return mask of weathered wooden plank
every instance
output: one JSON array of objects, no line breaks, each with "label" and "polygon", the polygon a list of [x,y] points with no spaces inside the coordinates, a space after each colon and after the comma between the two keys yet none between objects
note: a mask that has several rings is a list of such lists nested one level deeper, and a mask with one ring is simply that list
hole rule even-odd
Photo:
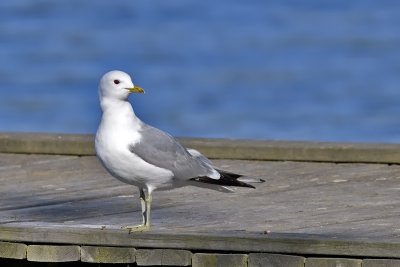
[{"label": "weathered wooden plank", "polygon": [[212,158],[227,159],[269,160],[311,161],[324,162],[354,162],[377,163],[400,163],[400,145],[396,144],[378,144],[356,143],[339,143],[317,142],[278,141],[240,140],[211,139],[182,139],[181,141],[187,146],[197,149]]},{"label": "weathered wooden plank", "polygon": [[[1,170],[0,175],[1,190],[0,199],[1,203],[0,210],[21,208],[36,207],[47,205],[70,202],[72,200],[81,200],[95,198],[112,196],[136,192],[135,188],[129,187],[113,178],[103,170],[98,161],[93,157],[64,157],[58,160],[42,160],[40,156],[25,155],[33,161],[27,162],[15,169]],[[0,158],[10,158],[12,154],[1,154]],[[22,155],[14,155],[17,159]],[[28,185],[30,186],[19,186],[20,184]]]},{"label": "weathered wooden plank", "polygon": [[361,267],[363,262],[359,259],[354,259],[334,258],[307,258],[305,263],[305,267],[339,267],[337,266],[344,267]]},{"label": "weathered wooden plank", "polygon": [[19,169],[24,166],[27,165],[31,165],[41,163],[52,162],[65,159],[70,159],[74,157],[69,156],[57,155],[35,154],[25,154],[5,153],[1,153],[0,162],[0,171],[14,170]]},{"label": "weathered wooden plank", "polygon": [[[353,162],[376,163],[400,163],[400,144],[341,143],[313,142],[277,141],[245,140],[212,139],[190,138],[178,138],[185,146],[194,148],[199,150],[207,156],[212,158],[223,159],[273,160],[309,161],[326,162]],[[94,155],[93,139],[93,135],[57,134],[23,133],[0,133],[0,152],[7,153],[27,153],[48,154],[71,155]]]},{"label": "weathered wooden plank", "polygon": [[0,226],[0,240],[8,241],[13,240],[16,242],[51,243],[80,244],[98,246],[112,246],[133,247],[170,249],[229,251],[245,251],[288,254],[311,255],[327,255],[363,257],[376,257],[399,258],[400,243],[391,243],[374,240],[362,241],[364,238],[353,238],[353,240],[339,240],[331,236],[301,235],[285,235],[273,234],[262,236],[255,234],[242,234],[231,232],[224,234],[186,234],[159,232],[137,233],[130,234],[126,231],[114,229],[69,228],[67,227],[26,227]]},{"label": "weathered wooden plank", "polygon": [[166,249],[138,249],[136,255],[136,261],[138,266],[152,266],[156,265],[165,266],[191,266],[192,253],[188,250]]},{"label": "weathered wooden plank", "polygon": [[57,245],[29,245],[27,249],[27,257],[28,261],[43,262],[63,262],[80,261],[80,246],[66,245],[61,245],[63,246]]},{"label": "weathered wooden plank", "polygon": [[98,263],[134,263],[136,260],[136,249],[128,247],[110,247],[88,246],[81,246],[81,262]]},{"label": "weathered wooden plank", "polygon": [[363,260],[363,267],[400,267],[400,260],[388,259],[367,259]]},{"label": "weathered wooden plank", "polygon": [[[238,188],[235,194],[226,194],[193,187],[182,188],[171,191],[156,191],[154,195],[152,219],[153,230],[173,230],[189,233],[200,232],[217,233],[232,231],[242,231],[260,233],[266,231],[317,234],[328,234],[336,236],[355,236],[369,238],[375,237],[395,241],[400,239],[397,234],[399,228],[400,200],[398,196],[400,166],[379,164],[345,164],[290,162],[271,162],[216,160],[216,165],[231,171],[244,173],[266,179],[266,183],[256,185],[256,190]],[[0,190],[0,223],[20,223],[25,226],[27,222],[48,223],[65,223],[72,226],[79,225],[92,225],[99,228],[104,225],[108,227],[117,228],[123,225],[140,223],[141,217],[136,187],[121,183],[104,172],[95,158],[91,157],[73,157],[69,160],[49,161],[38,163],[32,158],[35,164],[27,162],[21,166],[19,175],[7,170],[0,172],[1,185]]]},{"label": "weathered wooden plank", "polygon": [[59,134],[28,133],[0,133],[0,152],[7,153],[45,154],[52,154],[75,155],[94,155],[93,140],[93,135]]},{"label": "weathered wooden plank", "polygon": [[26,255],[27,247],[25,244],[20,243],[4,242],[0,242],[0,258],[19,259],[26,259]]},{"label": "weathered wooden plank", "polygon": [[221,254],[201,253],[197,253],[193,255],[192,260],[192,266],[195,267],[220,267],[224,266],[237,267],[247,267],[247,260],[248,256],[245,254]]},{"label": "weathered wooden plank", "polygon": [[[284,162],[215,160],[215,164],[221,168],[266,179],[265,183],[256,185],[256,190],[238,188],[234,194],[224,194],[204,189],[189,187],[168,191],[156,191],[154,195],[151,232],[142,237],[136,234],[128,235],[126,231],[120,230],[120,226],[139,223],[141,219],[137,188],[119,182],[105,173],[95,157],[91,156],[78,157],[74,156],[22,155],[0,154],[0,166],[11,166],[0,170],[0,241],[33,242],[105,246],[119,246],[148,248],[195,249],[276,253],[371,257],[386,257],[398,258],[400,220],[400,201],[398,197],[400,177],[400,166],[381,164],[342,164],[299,162]],[[289,238],[278,233],[290,233],[299,234]],[[12,166],[14,156],[16,165]]]},{"label": "weathered wooden plank", "polygon": [[[126,202],[126,199],[116,196],[110,197],[105,197],[100,198],[86,199],[51,204],[47,204],[43,206],[13,209],[9,210],[4,210],[0,212],[3,223],[7,223],[42,222],[51,222],[55,223],[91,225],[96,226],[99,228],[111,223],[119,228],[130,223],[128,222],[135,222],[133,214],[136,214],[137,223],[139,223],[140,218],[140,210],[138,197],[133,203]],[[115,218],[116,220],[110,222],[108,219],[102,220],[103,216],[110,216]],[[117,218],[123,216],[125,222],[119,218]],[[85,223],[86,218],[90,223]],[[137,204],[134,206],[130,205],[132,204]]]},{"label": "weathered wooden plank", "polygon": [[300,256],[284,255],[280,254],[260,253],[250,253],[248,259],[248,267],[283,267],[281,266],[290,267],[304,267],[305,259],[305,257]]}]

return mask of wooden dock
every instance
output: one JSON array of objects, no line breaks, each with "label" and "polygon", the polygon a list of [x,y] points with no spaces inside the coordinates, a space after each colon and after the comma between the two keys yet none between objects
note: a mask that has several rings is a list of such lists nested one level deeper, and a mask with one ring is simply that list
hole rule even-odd
[{"label": "wooden dock", "polygon": [[128,233],[122,226],[140,223],[141,217],[137,188],[121,183],[106,173],[94,155],[92,135],[73,135],[4,133],[0,137],[0,264],[36,266],[37,262],[72,262],[74,266],[113,263],[134,266],[288,266],[365,266],[400,266],[400,144],[349,144],[203,139],[180,139],[185,145],[199,150],[212,159],[216,166],[231,171],[262,178],[266,183],[256,185],[258,189],[237,188],[234,194],[223,193],[192,187],[188,187],[154,193],[151,231],[144,233]]}]

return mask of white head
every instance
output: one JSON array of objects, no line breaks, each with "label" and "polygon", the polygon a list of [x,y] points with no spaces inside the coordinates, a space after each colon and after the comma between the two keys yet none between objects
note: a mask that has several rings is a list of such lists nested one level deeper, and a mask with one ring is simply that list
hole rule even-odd
[{"label": "white head", "polygon": [[100,100],[107,98],[109,99],[126,101],[130,93],[144,93],[143,89],[139,87],[134,85],[130,77],[127,73],[120,71],[115,70],[106,73],[102,77],[99,84],[99,92]]}]

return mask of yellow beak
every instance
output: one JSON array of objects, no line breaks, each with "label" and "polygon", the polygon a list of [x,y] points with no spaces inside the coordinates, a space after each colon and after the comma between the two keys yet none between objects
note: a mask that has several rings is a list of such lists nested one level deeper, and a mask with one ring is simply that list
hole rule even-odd
[{"label": "yellow beak", "polygon": [[140,87],[135,85],[133,88],[125,88],[131,93],[144,93],[145,91]]}]

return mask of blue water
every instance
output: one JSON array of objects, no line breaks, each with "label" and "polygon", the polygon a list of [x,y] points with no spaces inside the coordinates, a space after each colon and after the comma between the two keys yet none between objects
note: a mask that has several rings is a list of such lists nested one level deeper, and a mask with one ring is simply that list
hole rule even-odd
[{"label": "blue water", "polygon": [[0,131],[95,133],[100,116],[97,94],[98,79],[108,70],[119,69],[134,75],[134,83],[146,89],[146,94],[131,96],[136,113],[145,121],[178,136],[297,140],[380,142],[400,142],[400,1],[339,0],[331,1],[310,0],[302,1],[287,0],[173,1],[124,0],[104,1],[1,0],[0,5]]}]

